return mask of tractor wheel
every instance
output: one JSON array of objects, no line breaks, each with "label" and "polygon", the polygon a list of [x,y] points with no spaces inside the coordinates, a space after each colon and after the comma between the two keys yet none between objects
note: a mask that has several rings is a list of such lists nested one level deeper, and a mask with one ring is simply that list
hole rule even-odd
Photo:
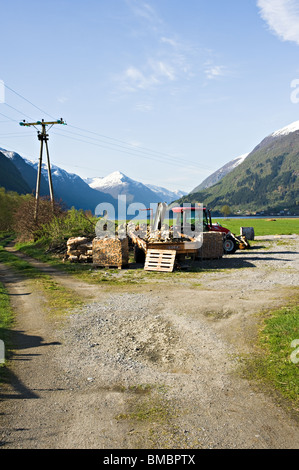
[{"label": "tractor wheel", "polygon": [[145,255],[144,251],[137,246],[135,244],[134,251],[134,258],[136,263],[144,264],[145,260]]},{"label": "tractor wheel", "polygon": [[233,237],[229,236],[224,239],[223,249],[224,247],[224,253],[227,254],[234,254],[238,247],[238,245],[236,241]]}]

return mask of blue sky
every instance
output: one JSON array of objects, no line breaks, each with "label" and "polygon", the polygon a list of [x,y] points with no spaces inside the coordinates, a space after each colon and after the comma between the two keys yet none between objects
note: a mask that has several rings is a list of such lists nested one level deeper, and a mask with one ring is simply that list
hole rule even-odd
[{"label": "blue sky", "polygon": [[0,147],[16,151],[25,157],[37,160],[39,147],[35,131],[18,125],[23,118],[28,121],[63,117],[69,126],[56,126],[50,130],[50,153],[52,162],[83,177],[105,176],[118,169],[137,181],[190,191],[211,173],[232,159],[253,149],[266,135],[299,119],[299,103],[291,101],[291,83],[299,77],[299,0],[133,0],[54,0],[50,2],[9,0],[1,3],[0,79],[5,83],[5,102],[0,104]]}]

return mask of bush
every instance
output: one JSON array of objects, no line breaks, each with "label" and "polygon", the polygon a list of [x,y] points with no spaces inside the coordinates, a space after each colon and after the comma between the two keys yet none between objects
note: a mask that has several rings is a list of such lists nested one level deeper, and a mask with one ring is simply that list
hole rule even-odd
[{"label": "bush", "polygon": [[64,212],[60,203],[56,202],[54,204],[54,211],[51,202],[48,198],[40,198],[39,202],[38,217],[37,221],[35,221],[35,198],[31,195],[27,195],[22,200],[14,212],[14,223],[13,227],[19,241],[27,241],[36,240],[44,236],[44,225],[49,224],[54,219],[63,217]]},{"label": "bush", "polygon": [[42,229],[43,231],[43,236],[49,240],[49,244],[52,246],[58,245],[65,242],[66,239],[75,236],[95,237],[95,226],[98,219],[89,212],[87,212],[73,208],[63,214],[63,216],[53,217],[51,221],[43,225]]},{"label": "bush", "polygon": [[20,195],[13,192],[7,192],[4,188],[0,188],[0,232],[14,232],[18,242],[28,242],[40,240],[44,246],[48,245],[54,247],[64,243],[66,239],[76,236],[95,237],[95,227],[98,220],[90,211],[77,210],[74,208],[67,210],[63,207],[62,203],[56,201],[54,205],[54,211],[49,197],[40,197],[39,204],[38,219],[36,222],[34,217],[35,209],[35,197],[29,194],[25,195]]}]

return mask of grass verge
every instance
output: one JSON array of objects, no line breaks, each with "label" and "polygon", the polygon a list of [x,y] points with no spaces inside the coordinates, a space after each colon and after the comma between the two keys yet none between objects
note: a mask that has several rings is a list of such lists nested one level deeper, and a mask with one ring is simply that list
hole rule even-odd
[{"label": "grass verge", "polygon": [[30,279],[37,283],[39,288],[42,289],[47,301],[47,307],[49,312],[52,316],[63,315],[65,312],[80,306],[83,304],[83,300],[72,290],[66,288],[57,283],[49,275],[42,273],[28,262],[9,252],[0,247],[0,263],[3,263],[10,268],[28,279]]},{"label": "grass verge", "polygon": [[257,380],[271,392],[275,392],[277,398],[283,399],[288,408],[297,413],[299,412],[299,303],[282,308],[267,314],[259,333],[259,337],[258,352],[251,357],[245,360],[245,376],[250,379]]},{"label": "grass verge", "polygon": [[12,346],[10,334],[11,328],[13,324],[14,317],[13,316],[13,312],[10,305],[8,292],[7,291],[2,283],[0,283],[0,340],[2,340],[4,344],[4,349],[1,348],[1,356],[3,351],[5,356],[0,358],[0,384],[5,370],[4,368],[6,360],[10,357],[10,353]]}]

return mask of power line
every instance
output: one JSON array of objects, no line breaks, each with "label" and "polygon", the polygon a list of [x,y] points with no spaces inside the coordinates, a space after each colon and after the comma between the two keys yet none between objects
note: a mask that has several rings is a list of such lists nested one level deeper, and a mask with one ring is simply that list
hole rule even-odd
[{"label": "power line", "polygon": [[10,121],[15,122],[20,122],[16,120],[0,112],[0,115],[6,118]]},{"label": "power line", "polygon": [[24,116],[30,119],[32,119],[32,118],[21,111],[12,106],[5,102],[4,105],[12,109],[17,112],[22,116]]},{"label": "power line", "polygon": [[[165,160],[169,160],[172,163],[177,163],[180,161],[174,157],[168,156],[163,156],[163,157],[158,155],[158,152],[154,153],[149,151],[144,150],[143,151],[141,147],[134,147],[128,144],[126,145],[122,145],[114,143],[110,143],[104,142],[100,139],[93,138],[91,137],[87,137],[83,135],[82,134],[69,132],[70,134],[85,138],[91,139],[105,144],[104,147],[102,144],[102,147],[115,150],[114,148],[113,147],[109,147],[109,145],[112,145],[119,148],[127,150],[130,153],[136,153],[141,156],[144,156],[141,154],[149,155],[155,157],[156,157],[155,160],[159,159],[160,162],[162,157]],[[190,163],[185,160],[184,159],[184,164],[188,163]],[[86,143],[90,143],[92,142],[84,141]],[[116,150],[119,151],[117,148]],[[189,162],[192,163],[193,165],[193,162]]]},{"label": "power line", "polygon": [[[98,133],[75,126],[69,125],[68,127],[78,130],[82,132],[91,134],[104,139],[109,140],[114,143],[111,144],[117,146],[124,149],[140,153],[144,153],[144,152],[148,155],[155,155],[160,156],[172,163],[178,162],[184,165],[188,164],[196,168],[202,168],[211,169],[197,162],[196,162],[178,158],[166,153],[158,151],[148,148],[140,146],[137,148],[132,148],[131,144],[122,140],[118,139]],[[53,117],[19,93],[17,92],[7,85],[5,85],[8,89],[24,100],[29,103],[37,109],[47,115]],[[90,137],[78,134],[74,134],[86,138]],[[67,129],[65,130],[70,133],[72,132]],[[84,142],[88,144],[91,142]]]},{"label": "power line", "polygon": [[[24,133],[9,133],[5,134],[0,134],[0,137],[6,137],[10,136],[19,137],[24,136]],[[26,134],[26,136],[30,136],[34,135],[33,133],[31,134]]]},{"label": "power line", "polygon": [[[197,167],[204,168],[211,170],[212,169],[206,166],[205,166],[200,163],[180,158],[174,156],[167,153],[162,152],[158,151],[148,148],[141,146],[139,146],[133,149],[139,152],[141,152],[145,151],[145,153],[149,154],[153,154],[175,161],[181,162],[185,164],[188,163]],[[92,134],[102,138],[106,139],[123,144],[132,148],[132,145],[125,141],[107,136],[91,131],[74,126],[69,124],[68,127],[80,130],[80,131]],[[70,133],[71,132],[67,129],[64,130]],[[88,138],[90,138],[86,136],[82,136]],[[116,145],[118,144],[114,144],[112,145]]]},{"label": "power line", "polygon": [[[118,149],[117,151],[123,153],[136,157],[143,158],[154,161],[157,161],[161,163],[161,157],[149,156],[141,154],[135,152],[139,152],[136,150],[130,149],[123,147],[127,150],[122,150]],[[98,143],[94,142],[89,142],[85,140],[56,132],[52,132],[56,135],[74,140],[87,144],[94,145],[94,146],[102,148],[112,150],[116,150],[106,145],[102,145]],[[172,162],[167,162],[175,166],[182,168],[183,166],[186,167],[186,166],[186,162],[182,162],[182,163],[174,161]],[[188,166],[193,166],[191,165],[187,165]]]},{"label": "power line", "polygon": [[[142,158],[146,158],[145,155],[146,155],[148,159],[150,155],[152,160],[161,162],[161,160],[168,163],[181,167],[184,166],[184,167],[188,166],[193,168],[200,169],[204,168],[212,171],[211,169],[205,166],[200,163],[196,163],[185,159],[180,159],[167,154],[163,154],[162,152],[158,152],[147,150],[141,150],[145,147],[133,147],[128,144],[126,146],[114,143],[108,143],[102,140],[91,137],[85,136],[81,134],[68,131],[68,129],[63,129],[67,132],[73,135],[94,140],[98,142],[104,143],[105,145],[98,145],[99,147],[120,152],[119,148],[127,150],[121,153],[127,153],[131,155],[137,155]],[[80,139],[75,139],[88,144],[96,145],[95,143]],[[111,145],[118,147],[117,150],[109,145]],[[119,140],[113,139],[119,142],[123,142]],[[64,136],[70,138],[67,134]],[[74,127],[73,125],[69,127]],[[56,134],[59,135],[63,134]]]},{"label": "power line", "polygon": [[[119,152],[128,154],[132,156],[137,156],[154,161],[163,161],[179,167],[184,167],[189,166],[198,169],[207,169],[212,171],[212,169],[200,163],[176,157],[172,155],[141,146],[135,147],[131,144],[120,139],[115,138],[75,126],[69,125],[68,127],[78,130],[86,134],[91,134],[97,137],[97,138],[72,132],[68,129],[63,129],[68,133],[76,136],[77,138],[55,132],[54,134],[84,143]],[[41,112],[54,119],[54,117],[39,107],[19,93],[7,85],[5,84],[6,88]],[[31,118],[19,110],[8,104],[4,103],[9,107],[24,116]],[[13,122],[19,122],[1,113],[0,114]],[[105,139],[111,142],[102,141],[102,139]],[[94,140],[96,142],[90,142],[90,140]],[[89,141],[83,139],[90,139]]]},{"label": "power line", "polygon": [[37,106],[29,100],[23,96],[19,93],[12,89],[12,88],[5,84],[5,87],[12,92],[30,104],[44,114],[45,114],[50,117],[54,119],[56,119],[56,118],[52,116],[48,113],[43,110]]}]

